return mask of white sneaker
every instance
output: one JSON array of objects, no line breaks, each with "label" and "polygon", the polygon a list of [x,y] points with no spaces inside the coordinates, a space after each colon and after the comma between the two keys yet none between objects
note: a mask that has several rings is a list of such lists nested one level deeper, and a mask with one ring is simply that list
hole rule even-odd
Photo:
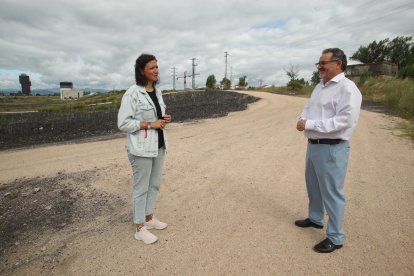
[{"label": "white sneaker", "polygon": [[134,236],[136,240],[141,240],[146,244],[151,244],[157,241],[158,240],[157,236],[154,235],[145,228],[147,227],[143,226],[138,232],[137,230]]},{"label": "white sneaker", "polygon": [[168,226],[167,223],[162,222],[157,219],[154,215],[150,221],[144,223],[145,227],[148,229],[155,229],[160,230],[164,229]]}]

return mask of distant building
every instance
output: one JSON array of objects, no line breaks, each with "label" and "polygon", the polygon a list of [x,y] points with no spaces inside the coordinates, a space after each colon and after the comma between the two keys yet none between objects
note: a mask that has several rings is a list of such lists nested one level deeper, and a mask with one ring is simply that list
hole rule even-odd
[{"label": "distant building", "polygon": [[21,74],[19,77],[19,81],[21,85],[22,89],[22,93],[25,95],[31,95],[31,90],[30,85],[31,87],[31,82],[29,76],[25,74]]},{"label": "distant building", "polygon": [[368,63],[362,64],[348,65],[345,72],[346,76],[354,81],[359,81],[359,79],[364,75],[379,76],[385,75],[394,76],[398,73],[398,65],[392,63],[386,62],[378,62],[376,63]]},{"label": "distant building", "polygon": [[73,83],[71,82],[60,82],[60,96],[61,100],[76,99],[78,99],[84,96],[84,92],[82,91],[78,91],[73,89]]}]

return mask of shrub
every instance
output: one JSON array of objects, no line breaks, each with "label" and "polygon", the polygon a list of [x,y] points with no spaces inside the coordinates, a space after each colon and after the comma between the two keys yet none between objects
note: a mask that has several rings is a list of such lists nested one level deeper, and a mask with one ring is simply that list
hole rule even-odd
[{"label": "shrub", "polygon": [[398,73],[398,77],[402,79],[409,78],[410,78],[414,79],[414,64],[410,64],[400,69]]},{"label": "shrub", "polygon": [[358,85],[363,85],[370,77],[371,79],[371,74],[367,72],[366,72],[362,74],[358,82]]}]

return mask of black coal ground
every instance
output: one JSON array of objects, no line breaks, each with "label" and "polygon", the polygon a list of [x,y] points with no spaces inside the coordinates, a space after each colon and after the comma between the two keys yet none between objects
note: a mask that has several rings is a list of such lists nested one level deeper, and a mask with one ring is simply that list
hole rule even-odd
[{"label": "black coal ground", "polygon": [[[76,226],[83,221],[92,221],[98,217],[110,214],[117,214],[120,209],[124,209],[126,202],[117,196],[91,188],[90,181],[100,175],[99,169],[74,173],[58,172],[56,176],[44,178],[27,178],[17,179],[8,183],[0,183],[0,268],[0,272],[9,272],[25,263],[44,258],[46,268],[51,268],[49,261],[59,257],[59,248],[53,252],[42,252],[39,247],[60,231],[66,230],[75,234],[80,231]],[[16,263],[15,257],[12,264],[8,259],[22,246],[34,252],[28,260],[20,260]],[[116,220],[124,220],[127,218],[121,218],[111,215]]]},{"label": "black coal ground", "polygon": [[[33,146],[44,144],[64,142],[100,136],[111,135],[119,133],[117,126],[117,114],[118,110],[105,110],[107,111],[83,113],[82,112],[72,113],[38,113],[0,114],[0,150]],[[165,94],[164,97],[167,107],[167,113],[172,115],[174,122],[179,122],[202,119],[226,116],[229,112],[245,110],[248,104],[259,100],[259,98],[244,94],[228,91],[195,91],[193,92],[181,92]]]}]

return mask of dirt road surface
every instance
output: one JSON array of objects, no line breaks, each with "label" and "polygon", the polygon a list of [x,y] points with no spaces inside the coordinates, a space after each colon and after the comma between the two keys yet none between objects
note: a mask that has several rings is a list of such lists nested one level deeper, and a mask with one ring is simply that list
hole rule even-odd
[{"label": "dirt road surface", "polygon": [[[293,221],[307,216],[307,198],[304,180],[304,161],[307,142],[302,133],[295,131],[296,119],[308,99],[256,92],[247,92],[263,99],[251,105],[245,111],[231,113],[228,117],[169,125],[170,148],[167,154],[161,189],[156,207],[156,216],[170,224],[167,229],[153,232],[160,238],[157,243],[149,246],[133,239],[134,227],[131,218],[131,171],[124,149],[124,138],[85,143],[48,146],[0,152],[0,188],[17,182],[25,190],[30,182],[41,190],[27,197],[40,195],[54,185],[42,186],[43,182],[54,183],[55,187],[69,190],[73,208],[71,221],[40,231],[37,224],[30,224],[34,233],[21,230],[15,236],[16,240],[0,257],[0,274],[33,275],[263,275],[414,275],[414,147],[412,142],[398,135],[394,128],[399,119],[377,113],[362,111],[358,127],[351,141],[351,154],[345,186],[347,201],[345,221],[346,240],[343,248],[331,254],[319,254],[312,251],[313,245],[325,238],[325,229],[300,229],[294,226]],[[53,210],[55,204],[42,203],[44,213]]]}]

